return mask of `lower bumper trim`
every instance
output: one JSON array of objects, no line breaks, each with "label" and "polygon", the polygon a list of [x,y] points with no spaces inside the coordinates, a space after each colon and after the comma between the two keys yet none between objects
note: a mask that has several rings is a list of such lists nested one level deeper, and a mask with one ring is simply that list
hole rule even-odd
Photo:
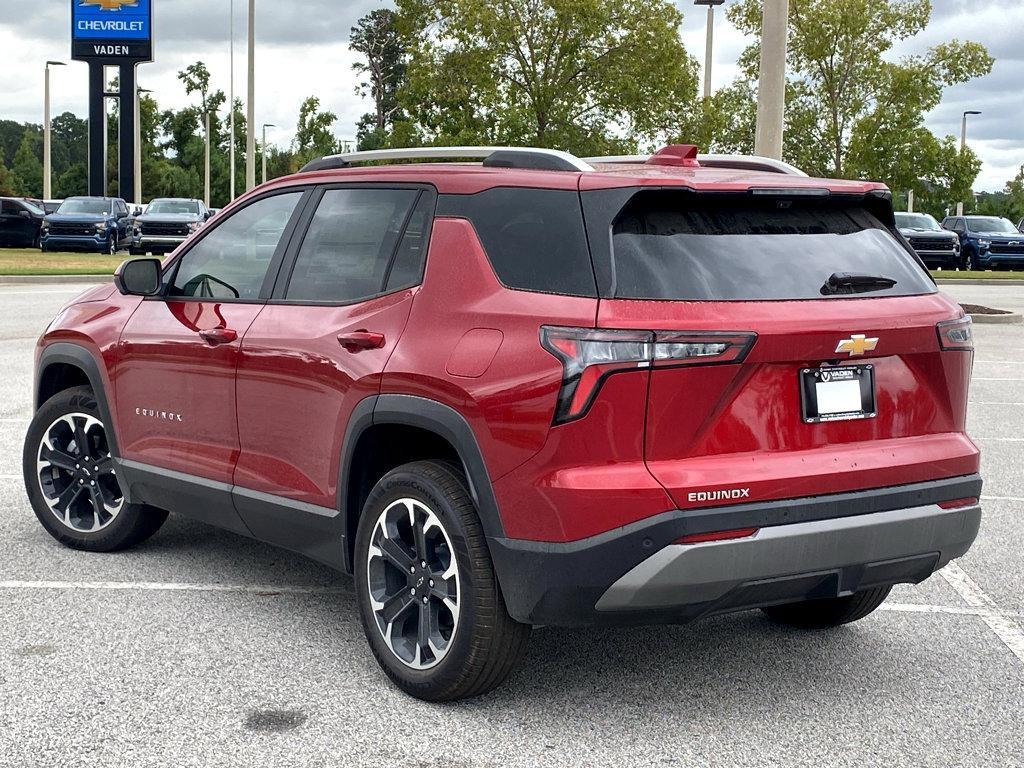
[{"label": "lower bumper trim", "polygon": [[[824,592],[839,596],[879,584],[920,580],[966,552],[978,533],[981,513],[979,506],[947,511],[933,505],[822,521],[808,522],[764,528],[749,538],[691,545],[669,545],[643,561],[611,585],[595,605],[598,611],[660,610],[682,605],[709,604],[719,609],[805,598],[809,586],[818,598]],[[760,583],[768,589],[760,597],[757,588]]]}]

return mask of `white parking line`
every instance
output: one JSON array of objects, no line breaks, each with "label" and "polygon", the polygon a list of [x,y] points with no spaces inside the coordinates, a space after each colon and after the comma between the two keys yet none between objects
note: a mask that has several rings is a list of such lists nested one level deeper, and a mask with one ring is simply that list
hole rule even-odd
[{"label": "white parking line", "polygon": [[107,590],[140,591],[204,592],[239,593],[266,595],[280,594],[299,595],[334,595],[349,592],[351,588],[324,586],[289,586],[187,583],[140,582],[101,581],[87,582],[35,581],[7,580],[0,582],[0,590],[85,590],[100,591]]},{"label": "white parking line", "polygon": [[16,475],[0,475],[0,480],[20,480],[22,476]]},{"label": "white parking line", "polygon": [[984,495],[979,498],[983,501],[1001,501],[1024,502],[1024,497],[1000,496],[990,496]]},{"label": "white parking line", "polygon": [[952,562],[938,572],[969,606],[979,609],[978,615],[1019,660],[1024,664],[1024,632],[1018,623],[1009,617],[1000,613],[997,605],[957,563]]},{"label": "white parking line", "polygon": [[969,405],[999,406],[1008,406],[1019,407],[1024,406],[1024,402],[998,402],[976,401],[969,401]]},{"label": "white parking line", "polygon": [[993,382],[997,381],[1010,382],[1024,382],[1024,378],[1009,378],[987,377],[972,377],[971,382]]}]

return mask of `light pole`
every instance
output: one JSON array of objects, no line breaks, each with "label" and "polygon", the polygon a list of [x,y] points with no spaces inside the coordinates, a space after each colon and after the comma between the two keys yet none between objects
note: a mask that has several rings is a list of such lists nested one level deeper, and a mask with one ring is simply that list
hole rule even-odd
[{"label": "light pole", "polygon": [[229,200],[233,201],[235,197],[235,140],[236,132],[234,100],[234,0],[229,0],[230,9],[229,80],[229,113],[230,129],[229,152]]},{"label": "light pole", "polygon": [[[966,141],[967,119],[967,115],[980,115],[982,112],[975,110],[968,110],[963,112],[962,116],[960,146],[960,153],[963,154],[966,148]],[[960,201],[957,203],[956,216],[962,216],[964,207],[963,202]]]},{"label": "light pole", "polygon": [[133,202],[137,205],[142,205],[142,137],[140,99],[140,95],[144,93],[154,93],[151,89],[137,87],[134,102],[135,125],[136,129],[134,153],[134,181]]},{"label": "light pole", "polygon": [[52,198],[52,174],[50,98],[50,66],[67,66],[61,61],[47,61],[45,66],[44,83],[44,111],[43,182],[43,199],[47,200]]},{"label": "light pole", "polygon": [[788,0],[764,0],[763,12],[755,146],[755,154],[781,160],[782,153],[785,101],[785,79],[788,21]]},{"label": "light pole", "polygon": [[705,63],[704,66],[704,82],[703,95],[705,99],[709,98],[711,94],[711,80],[713,41],[714,18],[714,11],[715,7],[724,4],[725,0],[694,0],[694,4],[698,6],[703,5],[707,6],[706,37]]},{"label": "light pole", "polygon": [[262,182],[266,184],[267,178],[267,170],[266,147],[266,132],[267,128],[271,128],[278,127],[274,124],[262,124],[262,131],[261,159],[262,169]]},{"label": "light pole", "polygon": [[255,132],[255,0],[249,0],[248,15],[248,73],[247,116],[246,161],[246,191],[254,188],[256,183]]},{"label": "light pole", "polygon": [[210,207],[211,187],[211,166],[210,162],[211,146],[211,130],[210,113],[208,108],[205,109],[205,146],[204,169],[204,202],[207,207]]}]

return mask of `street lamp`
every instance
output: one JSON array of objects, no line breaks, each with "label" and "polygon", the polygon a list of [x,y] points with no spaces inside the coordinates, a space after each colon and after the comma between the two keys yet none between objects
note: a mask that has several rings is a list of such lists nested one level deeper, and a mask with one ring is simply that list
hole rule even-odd
[{"label": "street lamp", "polygon": [[142,131],[141,122],[140,95],[146,93],[154,93],[151,89],[137,87],[134,102],[135,129],[136,128],[134,155],[134,179],[133,202],[137,205],[142,205]]},{"label": "street lamp", "polygon": [[274,124],[265,124],[262,125],[261,165],[262,163],[262,182],[266,184],[267,178],[267,170],[266,147],[266,132],[267,128],[271,128],[278,127]]},{"label": "street lamp", "polygon": [[229,0],[230,9],[229,78],[229,119],[230,123],[229,164],[229,201],[233,201],[235,197],[235,143],[236,129],[234,103],[234,0]]},{"label": "street lamp", "polygon": [[255,84],[255,0],[249,0],[248,9],[248,81],[247,104],[246,176],[246,191],[250,190],[255,187]]},{"label": "street lamp", "polygon": [[694,0],[694,4],[698,6],[702,5],[707,6],[706,39],[705,64],[704,67],[704,86],[703,95],[705,99],[709,98],[711,94],[711,79],[713,40],[714,17],[714,11],[715,7],[724,4],[725,0]]},{"label": "street lamp", "polygon": [[[963,153],[966,148],[966,141],[967,119],[967,115],[978,115],[982,114],[981,111],[973,110],[968,110],[963,112],[962,116],[960,146],[960,152]],[[963,202],[959,201],[957,204],[956,215],[961,217],[963,214]]]},{"label": "street lamp", "polygon": [[67,66],[63,61],[47,61],[45,66],[44,83],[44,111],[43,182],[43,199],[47,200],[52,198],[52,186],[51,182],[52,170],[51,145],[50,88],[50,66]]}]

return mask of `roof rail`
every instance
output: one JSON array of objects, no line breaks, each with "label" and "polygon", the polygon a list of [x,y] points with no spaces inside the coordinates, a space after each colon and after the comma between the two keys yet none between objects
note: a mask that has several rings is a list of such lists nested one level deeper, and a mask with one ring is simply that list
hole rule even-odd
[{"label": "roof rail", "polygon": [[454,160],[477,159],[483,160],[485,166],[587,172],[594,170],[592,166],[576,157],[563,151],[541,148],[486,146],[455,146],[451,147],[423,147],[388,149],[352,152],[322,157],[305,165],[300,172],[343,168],[367,162],[405,160]]},{"label": "roof rail", "polygon": [[[776,159],[752,155],[706,154],[698,154],[696,160],[704,167],[729,168],[768,172],[799,176],[808,176],[804,172],[792,165]],[[646,164],[652,155],[619,155],[621,156],[589,157],[583,160],[588,163],[625,164]]]}]

